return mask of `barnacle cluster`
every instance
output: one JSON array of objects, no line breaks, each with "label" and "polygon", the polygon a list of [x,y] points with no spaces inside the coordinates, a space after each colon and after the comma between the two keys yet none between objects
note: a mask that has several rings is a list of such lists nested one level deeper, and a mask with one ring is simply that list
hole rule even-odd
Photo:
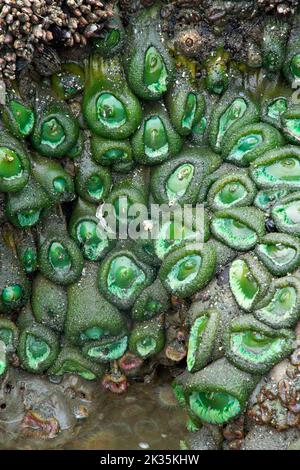
[{"label": "barnacle cluster", "polygon": [[[281,22],[266,21],[261,47],[262,69],[254,72],[236,63],[224,48],[217,48],[205,64],[177,53],[165,35],[161,3],[136,11],[125,28],[116,12],[100,36],[91,41],[91,54],[82,60],[62,60],[57,71],[48,77],[31,74],[31,88],[24,86],[25,73],[7,89],[6,102],[1,108],[0,149],[1,234],[0,241],[0,381],[10,365],[56,378],[68,373],[77,374],[88,380],[102,379],[103,386],[116,393],[125,392],[130,379],[152,374],[157,364],[172,365],[180,363],[186,370],[174,380],[174,394],[189,414],[189,430],[196,430],[203,422],[222,425],[242,414],[256,385],[273,366],[293,353],[300,310],[300,210],[300,109],[292,85],[300,76],[299,15],[295,16],[288,28]],[[108,204],[120,231],[127,220],[132,221],[139,236],[109,237]],[[155,221],[151,212],[151,203],[163,205],[169,217],[160,226],[154,238]],[[176,209],[191,206],[190,216],[178,235],[176,226]],[[131,210],[138,205],[138,214]]]},{"label": "barnacle cluster", "polygon": [[86,45],[89,38],[100,34],[108,18],[112,17],[111,5],[99,0],[18,0],[14,1],[2,0],[0,6],[0,78],[14,79],[18,69],[33,60],[35,54],[43,55],[47,45],[71,46],[76,45]]}]

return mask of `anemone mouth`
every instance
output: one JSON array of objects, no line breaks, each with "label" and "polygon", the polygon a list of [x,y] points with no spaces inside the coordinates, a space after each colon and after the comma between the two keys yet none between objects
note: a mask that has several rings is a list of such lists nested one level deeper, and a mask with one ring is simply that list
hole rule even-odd
[{"label": "anemone mouth", "polygon": [[219,120],[218,131],[216,142],[216,146],[219,148],[221,144],[222,139],[226,131],[239,119],[245,114],[247,107],[246,101],[242,98],[236,98],[228,107],[222,115]]},{"label": "anemone mouth", "polygon": [[259,292],[259,285],[257,281],[254,277],[245,261],[241,259],[236,259],[232,264],[230,270],[230,287],[233,294],[237,302],[240,306],[246,310],[249,310],[253,304]]},{"label": "anemone mouth", "polygon": [[51,117],[43,122],[41,129],[41,144],[50,147],[51,149],[55,149],[61,145],[65,141],[66,137],[64,128],[56,117]]},{"label": "anemone mouth", "polygon": [[118,128],[125,124],[127,119],[125,106],[121,101],[112,94],[107,92],[105,92],[100,94],[97,100],[96,105],[96,111],[97,119],[105,126],[111,128]]},{"label": "anemone mouth", "polygon": [[163,122],[159,116],[152,116],[145,122],[144,129],[144,134],[143,136],[144,140],[144,144],[145,154],[151,159],[167,156],[169,151],[169,146],[168,139],[165,127]]},{"label": "anemone mouth", "polygon": [[236,162],[243,162],[248,156],[249,152],[256,148],[263,142],[263,138],[261,134],[257,133],[253,133],[244,136],[240,138],[231,150],[226,160]]},{"label": "anemone mouth", "polygon": [[65,178],[63,177],[55,177],[53,181],[53,188],[55,192],[59,194],[63,194],[67,189],[67,182]]},{"label": "anemone mouth", "polygon": [[257,183],[262,185],[267,184],[280,184],[298,188],[300,183],[300,161],[296,158],[292,156],[288,156],[280,158],[273,163],[262,165],[257,166],[253,171],[253,175]]},{"label": "anemone mouth", "polygon": [[33,225],[37,223],[40,217],[41,213],[41,209],[31,209],[27,210],[21,211],[16,214],[18,222],[21,227],[28,227]]},{"label": "anemone mouth", "polygon": [[131,297],[139,286],[142,285],[146,278],[145,274],[143,270],[139,268],[137,264],[127,256],[119,256],[111,261],[109,272],[107,279],[108,290],[114,295],[121,299],[127,299]]},{"label": "anemone mouth", "polygon": [[150,296],[145,304],[145,309],[144,314],[150,318],[154,315],[152,314],[157,314],[161,311],[163,307],[162,303],[158,300],[151,297]]},{"label": "anemone mouth", "polygon": [[181,122],[181,125],[183,129],[191,130],[194,122],[197,106],[197,98],[195,94],[191,92],[189,92],[186,98],[185,107],[184,105],[184,110]]},{"label": "anemone mouth", "polygon": [[234,206],[239,203],[245,199],[248,193],[247,189],[241,182],[237,181],[233,181],[225,184],[218,192],[215,196],[215,202],[220,209],[225,209]]},{"label": "anemone mouth", "polygon": [[60,274],[66,274],[70,272],[72,265],[71,258],[69,252],[62,243],[58,242],[59,241],[55,241],[50,244],[48,252],[48,259],[51,266],[54,271]]},{"label": "anemone mouth", "polygon": [[201,347],[201,343],[208,321],[207,315],[203,315],[195,320],[190,332],[189,342],[188,344],[187,365],[188,371],[191,371],[195,365],[198,348]]},{"label": "anemone mouth", "polygon": [[237,249],[242,250],[246,250],[252,248],[257,242],[258,238],[256,232],[249,227],[244,223],[232,218],[228,217],[217,217],[213,220],[212,225],[217,236],[218,236],[228,245]]},{"label": "anemone mouth", "polygon": [[108,334],[110,334],[107,331],[100,327],[97,326],[93,326],[86,329],[80,333],[80,340],[84,341],[91,340],[98,340],[107,335]]},{"label": "anemone mouth", "polygon": [[109,242],[107,238],[99,238],[97,229],[97,225],[94,221],[88,220],[83,220],[77,225],[76,230],[76,237],[78,241],[81,246],[84,256],[88,259],[92,261],[99,260],[104,250],[109,247]]},{"label": "anemone mouth", "polygon": [[151,336],[148,335],[137,341],[136,347],[138,354],[142,357],[146,357],[153,353],[155,351],[157,343],[155,339]]},{"label": "anemone mouth", "polygon": [[96,375],[87,368],[83,366],[78,362],[70,359],[66,359],[63,363],[63,364],[60,370],[57,375],[62,375],[65,373],[75,373],[79,375],[86,380],[92,380],[96,379]]},{"label": "anemone mouth", "polygon": [[254,202],[256,206],[264,211],[268,210],[269,209],[281,198],[288,194],[288,191],[284,189],[278,190],[270,189],[266,189],[268,190],[262,190],[258,192]]},{"label": "anemone mouth", "polygon": [[240,403],[237,398],[228,393],[215,390],[209,391],[196,391],[191,394],[189,398],[189,404],[191,409],[195,415],[204,421],[213,424],[222,424],[238,415],[241,411]]},{"label": "anemone mouth", "polygon": [[231,333],[230,338],[230,348],[234,355],[238,356],[244,360],[259,364],[264,363],[271,360],[280,353],[285,342],[284,338],[276,337],[271,337],[255,330],[246,330],[248,331],[243,331]]},{"label": "anemone mouth", "polygon": [[9,181],[14,179],[19,178],[23,175],[23,167],[21,159],[19,155],[14,151],[6,147],[0,147],[0,178]]},{"label": "anemone mouth", "polygon": [[100,200],[103,194],[104,190],[103,182],[100,176],[96,174],[94,174],[89,177],[86,183],[86,189],[89,196],[97,200]]},{"label": "anemone mouth", "polygon": [[177,261],[171,269],[167,277],[166,281],[171,289],[175,291],[191,283],[195,279],[198,274],[202,264],[202,257],[198,254],[190,254]]},{"label": "anemone mouth", "polygon": [[116,148],[112,148],[108,150],[102,155],[102,159],[108,162],[123,162],[127,161],[129,156],[127,152],[125,150]]},{"label": "anemone mouth", "polygon": [[38,370],[39,366],[45,361],[46,361],[49,356],[51,352],[51,349],[47,342],[43,340],[32,334],[27,334],[25,343],[25,347],[26,355],[28,362],[30,368],[34,370]]},{"label": "anemone mouth", "polygon": [[175,201],[181,197],[185,195],[189,187],[194,176],[195,169],[193,165],[189,163],[184,163],[177,167],[173,173],[169,177],[166,183],[166,191],[169,201]]},{"label": "anemone mouth", "polygon": [[150,46],[147,50],[145,55],[144,64],[143,77],[144,83],[149,91],[153,93],[159,94],[164,93],[167,89],[168,72],[163,59],[161,55],[158,51],[154,46]]},{"label": "anemone mouth", "polygon": [[93,346],[87,349],[87,353],[90,358],[97,359],[103,362],[107,362],[118,359],[123,356],[127,348],[128,341],[128,337],[126,336],[118,340],[101,345]]},{"label": "anemone mouth", "polygon": [[267,321],[267,324],[278,325],[282,324],[284,321],[289,319],[294,312],[297,302],[297,292],[295,288],[291,286],[281,288],[277,288],[274,295],[271,300],[266,306],[262,308],[257,311],[257,315],[263,320]]},{"label": "anemone mouth", "polygon": [[283,266],[287,265],[293,261],[297,255],[296,249],[290,246],[286,245],[282,243],[275,244],[262,244],[258,245],[258,250],[261,254],[265,256],[273,263],[279,266]]},{"label": "anemone mouth", "polygon": [[4,288],[1,295],[2,301],[5,305],[13,305],[20,301],[23,295],[23,291],[22,287],[18,284],[13,284]]}]

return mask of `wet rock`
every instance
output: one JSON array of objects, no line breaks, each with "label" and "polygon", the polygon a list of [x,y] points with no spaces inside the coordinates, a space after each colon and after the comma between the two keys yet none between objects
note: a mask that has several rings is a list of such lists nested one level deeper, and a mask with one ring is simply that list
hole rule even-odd
[{"label": "wet rock", "polygon": [[287,450],[294,441],[300,437],[300,431],[296,429],[289,429],[285,431],[279,432],[268,426],[255,426],[246,436],[242,445],[241,450]]},{"label": "wet rock", "polygon": [[77,420],[87,416],[91,413],[94,405],[92,402],[99,390],[97,384],[91,384],[76,376],[66,375],[59,384],[51,383],[46,377],[40,376],[34,376],[22,371],[10,368],[0,385],[0,428],[10,433],[17,435],[24,427],[22,423],[29,427],[36,428],[43,432],[49,430],[50,435],[58,429],[62,430],[71,429],[75,427]]},{"label": "wet rock", "polygon": [[191,450],[217,450],[221,448],[222,441],[223,439],[221,433],[218,428],[210,429],[213,427],[203,426],[199,431],[190,434],[186,441],[187,446]]}]

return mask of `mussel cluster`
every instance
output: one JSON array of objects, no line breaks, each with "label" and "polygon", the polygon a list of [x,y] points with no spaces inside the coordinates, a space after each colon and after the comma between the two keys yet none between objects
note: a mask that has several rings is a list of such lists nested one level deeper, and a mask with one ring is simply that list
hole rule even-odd
[{"label": "mussel cluster", "polygon": [[[13,80],[19,70],[34,61],[41,62],[49,50],[49,46],[61,46],[86,45],[89,38],[101,35],[102,31],[108,20],[112,15],[112,3],[94,0],[1,0],[0,5],[0,79],[6,79]],[[55,51],[51,49],[51,55],[57,57]],[[51,63],[53,68],[56,63]]]},{"label": "mussel cluster", "polygon": [[[289,42],[284,55],[269,41],[265,77],[248,73],[231,64],[230,73],[213,73],[199,80],[196,63],[169,51],[163,32],[159,6],[155,5],[136,13],[125,31],[118,19],[103,37],[94,40],[92,54],[82,62],[63,62],[60,71],[49,78],[35,81],[29,94],[21,80],[9,87],[1,113],[0,148],[1,234],[0,255],[0,380],[10,365],[55,378],[67,373],[78,374],[88,380],[104,377],[104,385],[114,373],[117,392],[121,374],[132,376],[141,365],[166,353],[169,346],[167,327],[171,304],[186,302],[190,308],[180,327],[189,334],[185,372],[175,379],[173,391],[190,416],[190,430],[204,422],[222,425],[244,411],[250,394],[263,375],[295,349],[295,326],[300,316],[300,108],[290,83],[300,75],[300,45],[295,26],[295,39]],[[115,239],[99,228],[106,220],[104,205],[110,203],[119,227],[124,219],[135,219],[130,210],[136,203],[150,211],[151,204],[164,205],[171,217],[152,238],[153,223],[150,217],[138,224],[139,239]],[[175,207],[193,207],[192,219],[179,238],[174,232]],[[203,209],[203,228],[200,242],[197,223],[199,204]],[[126,199],[126,209],[119,201]]]}]

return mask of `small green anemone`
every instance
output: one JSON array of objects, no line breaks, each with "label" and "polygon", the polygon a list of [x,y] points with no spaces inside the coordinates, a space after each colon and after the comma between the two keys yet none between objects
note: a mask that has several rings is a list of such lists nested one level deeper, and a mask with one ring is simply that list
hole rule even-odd
[{"label": "small green anemone", "polygon": [[252,315],[237,317],[229,324],[224,334],[224,342],[226,353],[228,360],[238,367],[248,372],[258,374],[265,374],[271,367],[291,353],[293,349],[293,343],[295,336],[293,332],[289,330],[274,330],[255,319]]},{"label": "small green anemone", "polygon": [[250,394],[259,380],[259,376],[250,374],[237,368],[226,359],[222,358],[212,363],[201,370],[192,374],[185,372],[177,377],[174,382],[173,387],[175,394],[191,416],[211,424],[223,424],[239,415],[244,409]]},{"label": "small green anemone", "polygon": [[231,265],[229,275],[230,288],[237,302],[241,308],[247,311],[251,311],[260,299],[261,300],[267,292],[270,281],[270,275],[263,265],[252,255],[248,254],[243,257],[234,260]]},{"label": "small green anemone", "polygon": [[300,281],[298,277],[290,275],[276,279],[271,284],[269,290],[266,296],[257,304],[256,309],[253,314],[256,318],[272,328],[289,328],[294,326],[299,319],[300,305]]}]

